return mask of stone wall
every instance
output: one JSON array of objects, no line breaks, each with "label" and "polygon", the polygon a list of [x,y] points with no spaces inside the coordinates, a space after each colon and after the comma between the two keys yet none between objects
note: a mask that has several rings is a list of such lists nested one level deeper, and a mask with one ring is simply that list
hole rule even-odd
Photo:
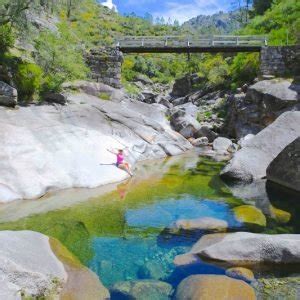
[{"label": "stone wall", "polygon": [[295,46],[277,46],[263,47],[261,51],[261,72],[263,75],[286,76],[300,76],[300,44]]},{"label": "stone wall", "polygon": [[116,88],[122,88],[121,81],[121,70],[122,66],[123,58],[122,52],[121,52],[114,48],[98,48],[100,49],[91,50],[86,56],[86,61],[91,70],[91,79],[98,81]]}]

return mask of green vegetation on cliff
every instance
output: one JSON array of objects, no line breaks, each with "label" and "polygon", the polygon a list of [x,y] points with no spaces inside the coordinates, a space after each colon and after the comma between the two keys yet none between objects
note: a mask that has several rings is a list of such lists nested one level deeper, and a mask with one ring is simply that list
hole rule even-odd
[{"label": "green vegetation on cliff", "polygon": [[[205,26],[201,17],[192,27],[175,25],[155,24],[148,20],[134,16],[122,16],[98,4],[96,0],[68,1],[37,0],[33,1],[7,0],[0,0],[0,64],[11,71],[13,75],[11,79],[17,87],[22,99],[28,101],[35,100],[46,91],[58,91],[64,81],[88,78],[89,71],[84,62],[84,53],[92,48],[113,45],[115,38],[119,36],[130,35],[155,35],[159,36],[170,35],[182,35],[203,33],[210,34],[218,32],[214,26]],[[253,80],[258,71],[258,55],[252,54],[239,54],[235,57],[220,54],[216,55],[192,55],[192,59],[188,61],[186,55],[160,54],[147,54],[143,55],[130,55],[126,56],[123,68],[123,82],[131,81],[140,73],[147,75],[154,81],[167,83],[188,72],[199,73],[212,88],[235,88],[245,82]],[[229,30],[241,27],[236,33],[243,34],[265,34],[269,36],[269,44],[274,45],[294,44],[299,42],[300,22],[300,5],[298,0],[279,0],[269,1],[255,0],[253,9],[250,14],[251,18],[247,26],[242,25],[237,26],[231,15]],[[213,24],[213,20],[204,18],[209,24]],[[33,83],[29,85],[28,78],[33,78]]]}]

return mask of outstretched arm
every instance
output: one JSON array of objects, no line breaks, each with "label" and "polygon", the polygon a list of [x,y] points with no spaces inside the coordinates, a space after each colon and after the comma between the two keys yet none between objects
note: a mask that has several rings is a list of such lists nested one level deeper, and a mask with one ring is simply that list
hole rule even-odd
[{"label": "outstretched arm", "polygon": [[106,149],[106,150],[115,155],[117,155],[117,151],[116,153],[113,149]]}]

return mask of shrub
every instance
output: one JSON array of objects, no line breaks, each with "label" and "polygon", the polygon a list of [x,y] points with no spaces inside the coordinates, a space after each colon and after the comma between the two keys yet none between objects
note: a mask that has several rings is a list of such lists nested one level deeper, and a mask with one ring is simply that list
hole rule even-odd
[{"label": "shrub", "polygon": [[17,72],[15,76],[15,83],[16,83],[19,94],[24,101],[27,101],[36,100],[41,89],[42,85],[43,76],[43,72],[42,70],[38,65],[30,63],[22,63],[20,64],[19,64]]},{"label": "shrub", "polygon": [[258,75],[260,62],[259,64],[259,54],[255,53],[249,54],[241,53],[237,55],[236,55],[230,67],[230,73],[232,74],[232,78],[233,84],[232,82],[231,87],[233,90],[238,86],[242,85],[243,83],[250,82]]},{"label": "shrub", "polygon": [[10,48],[14,46],[15,38],[13,33],[12,28],[9,24],[4,25],[0,26],[0,53],[4,53],[5,52]]}]

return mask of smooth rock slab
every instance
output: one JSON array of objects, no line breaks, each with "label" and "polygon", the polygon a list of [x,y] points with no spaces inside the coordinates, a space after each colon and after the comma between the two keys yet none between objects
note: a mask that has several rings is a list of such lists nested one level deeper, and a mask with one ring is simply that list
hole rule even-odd
[{"label": "smooth rock slab", "polygon": [[209,234],[202,237],[192,248],[188,254],[196,254],[202,258],[222,262],[227,262],[231,264],[240,266],[265,263],[268,264],[291,264],[300,263],[300,234],[281,234],[275,235],[259,234],[243,232],[236,232],[238,233],[222,234]]},{"label": "smooth rock slab", "polygon": [[[139,160],[158,158],[180,154],[187,150],[193,148],[191,144],[179,134],[172,130],[165,116],[164,106],[158,105],[149,105],[137,101],[126,99],[120,102],[101,100],[96,97],[86,94],[70,94],[68,98],[68,105],[62,106],[45,105],[21,107],[17,110],[9,110],[0,106],[0,154],[0,202],[9,202],[14,200],[38,198],[50,191],[72,188],[93,188],[106,184],[124,180],[129,174],[115,167],[116,156],[110,153],[107,149],[120,149],[128,148],[129,155],[126,159],[132,164]],[[91,90],[99,86],[90,85]],[[82,82],[80,88],[87,87]],[[112,98],[114,93],[112,89]]]},{"label": "smooth rock slab", "polygon": [[177,289],[176,296],[176,300],[233,300],[235,299],[252,300],[256,299],[255,292],[253,288],[249,285],[243,281],[230,278],[226,276],[216,275],[193,275],[183,280],[180,284]]},{"label": "smooth rock slab", "polygon": [[161,281],[149,280],[142,280],[138,281],[129,281],[116,283],[111,290],[112,297],[114,294],[116,299],[121,299],[142,300],[150,300],[148,299],[157,300],[169,300],[173,292],[172,286],[167,283]]},{"label": "smooth rock slab", "polygon": [[300,137],[297,138],[283,150],[278,155],[270,164],[267,169],[267,179],[283,186],[290,189],[300,192]]}]

